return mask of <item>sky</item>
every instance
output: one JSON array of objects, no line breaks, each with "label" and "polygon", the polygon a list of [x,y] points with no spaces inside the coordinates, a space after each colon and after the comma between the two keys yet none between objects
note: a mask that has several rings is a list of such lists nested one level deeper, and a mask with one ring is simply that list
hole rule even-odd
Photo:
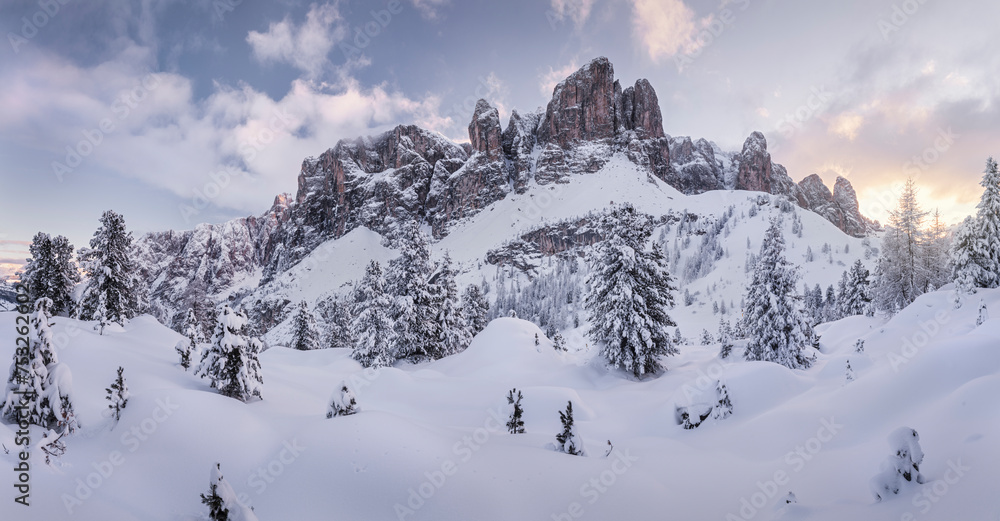
[{"label": "sky", "polygon": [[915,178],[922,206],[954,224],[975,210],[986,157],[1000,155],[1000,42],[994,21],[1000,20],[1000,3],[992,1],[888,0],[512,0],[505,1],[417,0],[303,2],[292,0],[2,0],[0,8],[0,160],[0,275],[12,273],[27,255],[27,246],[36,232],[67,236],[77,248],[86,246],[104,210],[118,211],[135,234],[220,222],[266,211],[278,193],[295,192],[301,161],[334,146],[338,140],[379,133],[398,124],[416,124],[464,142],[476,99],[485,98],[499,108],[504,125],[512,109],[529,111],[546,105],[557,82],[598,55],[609,57],[623,86],[646,77],[657,91],[667,135],[709,138],[727,150],[738,150],[751,131],[765,132],[774,161],[785,165],[795,181],[817,172],[831,188],[837,175],[848,177],[858,192],[863,213],[884,222],[906,177]]}]

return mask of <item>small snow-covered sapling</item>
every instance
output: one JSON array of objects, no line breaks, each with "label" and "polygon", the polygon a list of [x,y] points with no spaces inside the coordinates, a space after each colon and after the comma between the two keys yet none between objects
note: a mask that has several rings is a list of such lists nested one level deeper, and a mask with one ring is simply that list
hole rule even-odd
[{"label": "small snow-covered sapling", "polygon": [[523,408],[521,407],[522,393],[515,388],[508,392],[507,398],[508,404],[513,406],[511,412],[509,420],[506,425],[510,434],[521,434],[525,433],[524,424],[522,417],[523,413]]}]

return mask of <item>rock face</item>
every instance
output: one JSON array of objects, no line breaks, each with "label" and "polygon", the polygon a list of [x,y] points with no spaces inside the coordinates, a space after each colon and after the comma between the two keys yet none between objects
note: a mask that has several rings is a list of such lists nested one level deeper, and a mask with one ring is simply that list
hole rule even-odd
[{"label": "rock face", "polygon": [[[726,153],[704,139],[666,137],[656,92],[645,78],[623,89],[615,78],[612,64],[604,57],[593,60],[557,85],[545,109],[526,113],[512,112],[506,129],[502,129],[498,111],[485,100],[478,100],[468,128],[469,143],[457,144],[439,134],[410,125],[402,125],[376,136],[342,140],[319,156],[302,161],[296,194],[278,196],[269,212],[217,225],[201,225],[190,231],[148,234],[137,241],[136,252],[150,287],[155,314],[173,326],[194,303],[249,294],[255,284],[264,285],[328,239],[339,237],[362,225],[393,240],[400,223],[414,219],[430,226],[435,237],[446,235],[453,221],[471,216],[514,191],[522,194],[533,181],[539,185],[567,182],[571,176],[597,172],[617,153],[687,195],[721,189],[753,190],[788,196],[802,207],[816,211],[851,235],[863,235],[873,225],[858,212],[856,195],[847,180],[838,179],[832,195],[816,175],[794,184],[782,166],[772,162],[763,133],[753,132],[739,153]],[[268,324],[283,317],[283,303],[270,303],[271,308],[247,310]]]},{"label": "rock face", "polygon": [[837,178],[833,194],[825,185],[820,177],[814,173],[797,184],[792,181],[783,166],[773,163],[767,149],[766,138],[759,132],[754,132],[746,139],[741,153],[734,157],[734,161],[738,166],[735,188],[741,190],[760,191],[788,197],[801,207],[818,213],[849,235],[861,238],[872,229],[873,223],[861,216],[855,191],[848,180],[842,177]]}]

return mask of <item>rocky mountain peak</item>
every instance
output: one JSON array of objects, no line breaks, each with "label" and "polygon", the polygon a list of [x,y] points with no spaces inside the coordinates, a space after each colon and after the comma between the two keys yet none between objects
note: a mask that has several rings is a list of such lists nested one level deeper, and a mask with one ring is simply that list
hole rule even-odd
[{"label": "rocky mountain peak", "polygon": [[485,100],[480,98],[476,105],[473,116],[468,128],[470,142],[473,151],[485,154],[489,160],[495,161],[501,158],[502,152],[502,132],[498,111]]}]

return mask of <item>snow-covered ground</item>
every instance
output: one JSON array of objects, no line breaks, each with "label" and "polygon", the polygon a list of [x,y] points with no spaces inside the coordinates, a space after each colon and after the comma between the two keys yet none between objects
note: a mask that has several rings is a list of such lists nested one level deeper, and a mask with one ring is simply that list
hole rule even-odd
[{"label": "snow-covered ground", "polygon": [[[13,503],[11,486],[0,504],[0,519],[174,520],[207,518],[198,494],[206,492],[214,463],[261,520],[374,519],[449,520],[687,519],[890,520],[902,519],[995,520],[1000,513],[997,472],[1000,457],[1000,318],[976,326],[980,296],[989,309],[1000,310],[1000,290],[985,291],[956,311],[947,290],[924,295],[892,319],[854,317],[821,326],[822,350],[813,368],[796,372],[771,363],[741,361],[739,343],[734,358],[719,361],[718,346],[682,345],[680,355],[666,359],[667,373],[640,383],[605,369],[593,352],[571,341],[569,353],[556,352],[534,324],[513,318],[495,319],[463,353],[435,362],[365,372],[344,350],[293,351],[277,346],[261,354],[264,400],[246,404],[219,395],[178,366],[173,346],[181,337],[148,317],[136,318],[122,331],[98,336],[85,324],[58,317],[53,331],[59,358],[73,370],[76,408],[84,428],[66,440],[67,454],[48,467],[36,453],[32,459],[30,508]],[[901,496],[876,504],[868,485],[890,453],[887,436],[902,425],[917,429],[925,456],[921,469],[927,481]],[[728,384],[734,415],[685,431],[675,421],[674,406],[714,387],[717,378]],[[572,400],[578,432],[584,439],[588,457],[564,455],[548,448],[560,428],[558,414]],[[106,415],[105,391],[121,364],[132,396],[117,426]],[[327,400],[345,379],[356,390],[360,414],[326,419]],[[504,395],[514,386],[524,393],[526,435],[510,435],[502,425],[509,413]],[[0,312],[0,360],[12,359],[15,314]],[[15,435],[10,425],[0,425],[0,443],[12,449]],[[0,455],[12,481],[16,452]],[[845,381],[847,359],[855,371],[855,381]],[[791,490],[799,503],[786,506],[783,499]],[[865,339],[864,353],[853,352],[858,338]],[[609,439],[615,449],[605,458]]]}]

